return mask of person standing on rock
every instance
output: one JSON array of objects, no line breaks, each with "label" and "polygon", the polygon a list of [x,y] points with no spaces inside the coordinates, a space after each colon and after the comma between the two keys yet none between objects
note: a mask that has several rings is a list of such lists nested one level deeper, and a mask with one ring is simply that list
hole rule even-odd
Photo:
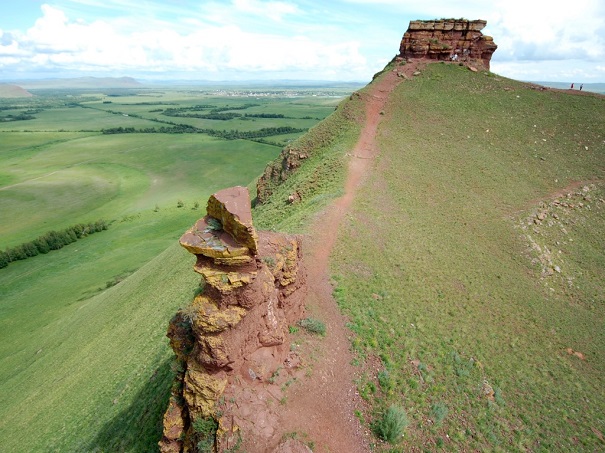
[{"label": "person standing on rock", "polygon": [[581,92],[583,88],[583,84],[581,84],[579,89]]},{"label": "person standing on rock", "polygon": [[572,91],[574,87],[574,83],[572,83],[570,88]]}]

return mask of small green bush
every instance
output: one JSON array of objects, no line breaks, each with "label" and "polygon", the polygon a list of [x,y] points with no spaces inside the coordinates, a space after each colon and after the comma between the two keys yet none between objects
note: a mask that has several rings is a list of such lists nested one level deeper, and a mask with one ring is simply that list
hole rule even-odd
[{"label": "small green bush", "polygon": [[436,425],[440,425],[446,417],[448,413],[448,409],[446,405],[441,402],[433,404],[431,411],[431,417]]},{"label": "small green bush", "polygon": [[376,436],[392,444],[396,444],[400,440],[404,433],[405,428],[410,424],[405,410],[399,406],[391,405],[381,418],[375,421],[372,427]]},{"label": "small green bush", "polygon": [[298,322],[299,326],[306,330],[307,332],[323,336],[325,336],[326,332],[326,328],[325,323],[317,319],[311,318],[306,318]]},{"label": "small green bush", "polygon": [[200,418],[195,419],[192,424],[192,426],[198,440],[197,445],[198,451],[204,453],[208,452],[209,453],[214,452],[214,448],[216,432],[218,428],[218,422],[212,418]]},{"label": "small green bush", "polygon": [[379,372],[377,376],[379,384],[381,388],[384,392],[388,392],[392,387],[393,385],[392,381],[390,377],[390,373],[386,370],[383,370]]}]

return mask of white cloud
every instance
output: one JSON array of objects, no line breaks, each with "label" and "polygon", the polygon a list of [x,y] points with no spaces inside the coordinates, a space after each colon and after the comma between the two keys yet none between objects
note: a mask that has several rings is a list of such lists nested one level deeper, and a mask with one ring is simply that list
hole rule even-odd
[{"label": "white cloud", "polygon": [[605,59],[605,2],[601,0],[576,0],[571,4],[556,0],[439,0],[427,2],[409,2],[398,0],[341,0],[337,2],[323,2],[318,0],[171,0],[53,0],[53,6],[42,5],[42,14],[29,30],[0,31],[0,69],[2,77],[18,72],[76,72],[80,70],[133,75],[144,73],[165,73],[169,77],[213,78],[217,79],[266,77],[319,78],[367,80],[394,56],[409,20],[445,17],[462,17],[487,20],[486,34],[492,35],[499,47],[492,60],[492,69],[504,75],[527,80],[535,76],[545,80],[570,74],[567,68],[580,68],[591,78],[605,76],[598,67]]},{"label": "white cloud", "polygon": [[248,14],[252,14],[269,18],[276,21],[282,21],[285,15],[295,14],[300,12],[296,5],[289,3],[278,1],[261,2],[257,0],[233,0],[232,8],[241,13]]},{"label": "white cloud", "polygon": [[489,29],[494,36],[499,48],[494,57],[502,61],[511,60],[540,61],[578,59],[605,61],[605,4],[598,0],[575,0],[571,2],[554,2],[519,0],[499,0],[490,16]]},{"label": "white cloud", "polygon": [[[141,71],[148,73],[187,73],[193,78],[237,78],[245,72],[248,78],[267,72],[292,72],[294,77],[322,78],[322,74],[337,74],[347,71],[351,77],[367,77],[366,61],[359,51],[359,43],[352,41],[341,42],[337,35],[331,43],[306,37],[248,32],[235,25],[211,26],[198,22],[197,27],[183,31],[160,24],[161,28],[128,31],[124,21],[97,20],[89,23],[69,19],[63,11],[49,5],[42,5],[42,15],[25,34],[0,39],[0,69],[8,72],[15,64],[15,56],[20,57],[19,66],[35,70],[48,70],[113,72],[134,73]],[[261,4],[255,0],[234,0],[240,11],[260,12]],[[275,21],[296,10],[281,2],[272,2]]]}]

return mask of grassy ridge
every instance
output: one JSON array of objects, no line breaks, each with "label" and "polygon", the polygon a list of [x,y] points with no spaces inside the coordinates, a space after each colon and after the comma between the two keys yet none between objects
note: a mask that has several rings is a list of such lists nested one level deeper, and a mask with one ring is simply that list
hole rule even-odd
[{"label": "grassy ridge", "polygon": [[[400,85],[390,99],[378,138],[382,152],[374,173],[357,197],[353,214],[342,233],[332,266],[338,285],[335,293],[342,308],[350,317],[359,363],[376,356],[382,365],[378,371],[368,371],[359,384],[361,395],[373,404],[368,423],[394,403],[404,407],[412,421],[401,444],[392,451],[407,451],[413,448],[459,450],[512,450],[565,451],[602,448],[602,442],[596,433],[605,431],[603,387],[605,364],[598,356],[605,346],[603,331],[603,238],[605,230],[602,181],[592,187],[590,209],[569,212],[565,221],[573,240],[546,240],[547,232],[532,232],[539,201],[576,181],[603,179],[605,99],[531,90],[520,83],[450,65],[431,65],[419,77]],[[565,278],[542,277],[533,261],[522,225],[554,251],[561,248],[563,277],[573,277],[573,289]],[[582,351],[585,361],[565,351]],[[553,223],[551,236],[562,226]]]},{"label": "grassy ridge", "polygon": [[[255,222],[258,228],[292,232],[305,232],[312,217],[316,214],[333,199],[343,195],[343,188],[346,175],[346,155],[354,146],[359,136],[360,122],[363,117],[363,105],[359,99],[343,101],[336,112],[296,141],[286,148],[296,150],[302,148],[309,157],[301,161],[301,166],[284,181],[275,186],[274,180],[268,182],[271,188],[271,196],[262,204],[257,205],[254,210]],[[283,164],[281,155],[266,168],[278,168]],[[289,196],[296,192],[301,198],[294,203],[289,203]]]}]

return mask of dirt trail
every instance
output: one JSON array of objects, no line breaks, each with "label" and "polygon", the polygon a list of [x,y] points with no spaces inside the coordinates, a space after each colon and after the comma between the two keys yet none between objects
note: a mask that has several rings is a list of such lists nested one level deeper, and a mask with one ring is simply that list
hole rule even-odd
[{"label": "dirt trail", "polygon": [[[345,188],[345,195],[333,202],[315,221],[315,226],[309,229],[313,232],[305,241],[305,262],[308,269],[309,294],[306,302],[309,312],[326,323],[327,331],[326,337],[318,342],[319,354],[317,360],[312,362],[312,374],[293,385],[287,393],[287,403],[279,410],[280,426],[284,433],[304,433],[306,438],[315,444],[315,452],[352,453],[369,451],[369,435],[354,415],[354,411],[362,406],[354,384],[357,370],[351,365],[352,357],[349,347],[349,332],[345,326],[346,321],[333,298],[328,265],[329,257],[336,240],[341,222],[350,208],[357,189],[372,164],[372,160],[378,153],[375,137],[389,93],[404,79],[391,71],[372,84],[368,93],[363,95],[366,99],[366,117],[359,140],[352,151]],[[411,76],[418,66],[414,63],[397,68],[399,72]]]}]

